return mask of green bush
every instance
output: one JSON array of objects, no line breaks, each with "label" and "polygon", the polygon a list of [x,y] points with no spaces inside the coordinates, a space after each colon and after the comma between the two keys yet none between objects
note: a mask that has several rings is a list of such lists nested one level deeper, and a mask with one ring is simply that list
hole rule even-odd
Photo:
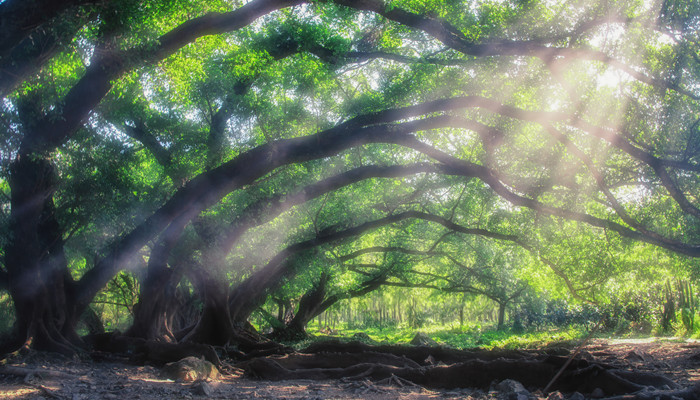
[{"label": "green bush", "polygon": [[15,320],[14,306],[8,292],[0,292],[0,335],[7,333],[11,330],[14,325]]}]

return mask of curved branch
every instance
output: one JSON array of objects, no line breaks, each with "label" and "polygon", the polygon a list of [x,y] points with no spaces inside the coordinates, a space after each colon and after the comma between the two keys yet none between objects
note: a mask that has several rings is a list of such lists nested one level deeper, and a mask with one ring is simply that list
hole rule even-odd
[{"label": "curved branch", "polygon": [[52,20],[56,19],[64,12],[72,7],[95,3],[98,2],[95,0],[7,0],[0,4],[0,35],[3,39],[0,42],[0,59],[6,59],[15,48],[18,45],[31,34]]},{"label": "curved branch", "polygon": [[337,261],[343,262],[359,257],[362,255],[367,254],[381,252],[399,252],[404,254],[413,255],[444,255],[447,253],[428,250],[430,251],[424,251],[413,249],[409,249],[398,246],[374,246],[370,247],[367,247],[339,257]]},{"label": "curved branch", "polygon": [[96,53],[95,58],[87,69],[84,76],[73,86],[63,99],[59,115],[48,115],[37,122],[35,127],[26,135],[20,148],[20,154],[49,151],[64,143],[72,135],[111,88],[112,82],[123,74],[139,65],[158,62],[173,54],[182,47],[200,37],[237,30],[251,23],[260,17],[276,10],[301,4],[305,0],[253,0],[236,10],[225,13],[213,13],[189,20],[159,38],[156,45],[149,44],[147,47],[117,52]]},{"label": "curved branch", "polygon": [[[539,111],[527,110],[503,104],[492,99],[480,96],[463,96],[430,101],[415,105],[385,110],[369,114],[360,115],[345,122],[340,126],[364,126],[398,121],[438,112],[446,112],[471,108],[480,108],[503,116],[539,124],[543,126],[547,124],[560,123],[569,125],[605,141],[635,158],[651,166],[658,164],[668,167],[691,171],[700,172],[700,165],[674,160],[658,158],[651,153],[635,146],[612,128],[600,127],[585,121],[576,116],[561,112]],[[480,130],[486,129],[491,137],[497,138],[503,135],[500,131],[490,128],[480,128]]]},{"label": "curved branch", "polygon": [[699,95],[661,80],[649,77],[635,70],[626,64],[600,51],[585,49],[578,49],[549,46],[534,40],[519,41],[511,40],[505,40],[477,43],[470,40],[458,29],[445,21],[409,12],[396,7],[387,7],[382,0],[334,0],[335,3],[355,9],[370,11],[407,26],[426,32],[447,46],[466,55],[478,57],[499,56],[528,56],[540,58],[543,62],[547,63],[557,58],[564,58],[603,62],[621,70],[641,82],[660,88],[674,90],[696,100],[700,99]]},{"label": "curved branch", "polygon": [[[477,177],[490,186],[501,197],[515,205],[532,209],[539,212],[575,221],[583,222],[593,226],[610,229],[625,237],[650,243],[676,252],[694,257],[700,257],[700,245],[693,245],[666,238],[652,231],[642,232],[617,223],[583,213],[576,212],[566,209],[549,206],[536,200],[519,195],[508,189],[497,177],[497,173],[486,167],[461,160],[421,142],[414,137],[412,140],[403,140],[398,144],[415,149],[454,169],[451,173],[457,175],[461,169],[465,168],[465,176]],[[459,127],[460,123],[456,123],[454,127]]]},{"label": "curved branch", "polygon": [[[645,228],[630,216],[614,196],[605,182],[603,176],[594,165],[592,160],[582,151],[565,135],[560,132],[550,125],[544,125],[545,129],[554,137],[559,141],[586,165],[598,186],[608,200],[610,204],[621,219],[626,223],[646,235],[654,237],[661,238],[661,236]],[[679,205],[683,211],[700,219],[700,210],[689,202],[683,193],[677,188],[675,184],[667,173],[666,169],[655,161],[651,166],[657,174],[662,184],[669,192],[672,197]]]},{"label": "curved branch", "polygon": [[237,218],[231,223],[218,244],[219,250],[223,255],[229,253],[240,237],[248,230],[254,226],[260,225],[275,218],[293,207],[325,194],[370,178],[394,178],[422,173],[449,173],[439,164],[417,163],[403,166],[367,166],[356,168],[309,185],[294,193],[277,195],[267,199],[261,200],[249,206],[243,211],[241,216]]},{"label": "curved branch", "polygon": [[[412,106],[382,111],[374,114],[359,116],[346,122],[346,126],[366,125],[374,121],[389,122],[439,111],[448,111],[465,108],[482,108],[501,115],[540,124],[558,139],[570,142],[558,132],[553,130],[551,124],[555,122],[567,123],[607,142],[631,156],[649,165],[657,174],[661,182],[684,212],[700,218],[700,210],[688,201],[684,194],[679,190],[668,174],[666,168],[673,167],[690,171],[700,171],[700,166],[684,162],[659,158],[648,152],[634,146],[622,136],[609,129],[599,127],[563,113],[525,110],[501,104],[492,100],[478,96],[468,96],[434,101]],[[625,222],[646,236],[658,242],[673,247],[680,242],[669,241],[658,234],[646,229],[628,216],[606,187],[600,175],[596,173],[591,163],[587,164],[601,188],[610,200],[616,212]],[[486,144],[499,140],[503,133],[495,129],[473,121],[455,118],[456,126],[478,131]],[[533,200],[522,198],[519,201],[521,205]],[[587,158],[578,151],[577,156],[583,157],[584,162]],[[493,171],[489,173],[494,180],[496,175]]]},{"label": "curved branch", "polygon": [[[517,237],[510,235],[505,235],[478,228],[468,228],[457,225],[438,216],[415,211],[407,211],[363,223],[343,230],[333,232],[321,231],[313,238],[290,245],[278,253],[263,267],[254,272],[251,276],[235,288],[229,299],[232,314],[240,318],[241,315],[246,316],[266,297],[268,292],[280,284],[284,278],[294,271],[292,258],[299,253],[327,244],[348,239],[385,226],[411,219],[419,219],[436,222],[464,233],[473,234],[504,240],[513,240]],[[251,292],[258,295],[254,298],[250,297]]]},{"label": "curved branch", "polygon": [[394,143],[399,138],[416,131],[444,127],[449,121],[444,118],[432,118],[427,120],[409,122],[396,125],[374,126],[352,130],[335,128],[310,136],[271,142],[241,154],[232,160],[197,176],[181,188],[159,209],[129,233],[120,238],[110,249],[104,258],[81,278],[80,283],[81,289],[77,304],[84,305],[89,303],[92,293],[104,286],[126,261],[156,235],[164,229],[175,219],[186,215],[181,221],[191,220],[203,210],[218,202],[227,194],[253,182],[264,175],[281,166],[332,156],[345,149],[370,143]]},{"label": "curved branch", "polygon": [[[566,273],[553,262],[540,254],[535,247],[527,243],[518,237],[513,235],[503,235],[494,233],[491,237],[496,239],[510,242],[521,247],[530,253],[551,269],[556,275],[560,277],[573,297],[585,302],[594,303],[593,301],[582,296],[579,293],[582,289],[577,289]],[[392,247],[386,247],[377,246],[359,250],[340,257],[341,260],[346,261],[364,254],[377,251],[395,251],[406,252],[410,254],[445,255],[456,265],[473,273],[477,273],[474,269],[465,265],[454,258],[444,253],[431,251],[423,252],[407,249]],[[453,232],[465,234],[474,234],[471,229],[455,224],[451,221],[441,217],[425,213],[417,213],[412,216],[417,219],[427,220],[441,225],[449,229]],[[432,274],[431,276],[439,278],[451,283],[453,287],[461,285],[447,278]],[[420,286],[422,287],[442,290],[446,288],[435,286]],[[470,286],[469,292],[476,293],[476,288]],[[363,273],[357,270],[354,272]],[[485,295],[487,293],[479,293]]]}]

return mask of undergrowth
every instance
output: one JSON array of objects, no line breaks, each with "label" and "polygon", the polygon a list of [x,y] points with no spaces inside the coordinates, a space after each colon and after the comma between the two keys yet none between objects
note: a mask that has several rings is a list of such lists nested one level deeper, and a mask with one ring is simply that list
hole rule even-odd
[{"label": "undergrowth", "polygon": [[418,329],[397,327],[385,328],[368,327],[363,329],[343,329],[331,334],[319,332],[317,327],[310,327],[308,331],[310,335],[308,339],[292,345],[298,348],[303,348],[314,342],[331,338],[343,341],[359,340],[368,344],[409,344],[418,332],[423,332],[442,346],[458,349],[480,348],[487,349],[501,348],[512,349],[532,349],[550,346],[575,346],[588,334],[587,330],[580,326],[573,326],[544,331],[522,332],[515,332],[508,330],[483,329],[479,326],[461,327],[448,327],[436,325]]}]

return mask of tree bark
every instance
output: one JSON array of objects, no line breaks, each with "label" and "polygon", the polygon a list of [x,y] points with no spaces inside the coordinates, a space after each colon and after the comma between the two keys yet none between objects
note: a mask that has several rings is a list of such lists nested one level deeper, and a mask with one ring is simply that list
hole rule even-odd
[{"label": "tree bark", "polygon": [[5,262],[8,271],[9,287],[16,311],[16,332],[25,341],[32,342],[35,348],[68,354],[73,352],[74,346],[80,343],[75,329],[80,316],[76,311],[73,300],[73,283],[68,272],[64,253],[62,232],[55,216],[55,209],[52,196],[56,186],[56,171],[48,160],[42,157],[21,156],[11,164],[10,176],[11,198],[10,229],[12,233],[7,248]]},{"label": "tree bark", "polygon": [[182,273],[169,266],[168,259],[172,250],[176,244],[185,226],[181,221],[176,221],[164,231],[155,247],[151,252],[148,264],[147,275],[141,287],[138,303],[134,307],[134,319],[131,327],[127,332],[128,336],[138,337],[150,340],[160,340],[174,343],[176,339],[170,325],[173,316],[175,304],[175,292]]},{"label": "tree bark", "polygon": [[328,281],[330,277],[325,271],[321,276],[320,280],[308,291],[301,297],[296,314],[282,329],[276,329],[272,334],[273,338],[285,340],[300,340],[306,338],[306,327],[309,322],[318,315],[319,315],[331,305],[322,308],[326,294]]},{"label": "tree bark", "polygon": [[[230,317],[228,294],[228,286],[225,281],[221,281],[211,276],[201,279],[200,285],[204,302],[202,313],[198,322],[194,329],[181,341],[186,341],[221,346],[233,342],[236,337],[236,330]],[[202,271],[202,275],[206,274]]]},{"label": "tree bark", "polygon": [[[447,365],[417,367],[401,367],[372,362],[355,364],[347,367],[307,368],[302,364],[299,369],[287,368],[273,359],[258,358],[247,363],[245,367],[247,373],[255,377],[272,380],[309,379],[315,380],[338,379],[366,379],[379,380],[397,376],[422,386],[433,388],[475,388],[488,389],[492,382],[513,379],[528,387],[544,388],[560,367],[558,360],[518,360],[498,359],[489,361],[473,360]],[[632,393],[645,389],[644,385],[635,382],[635,373],[627,374],[623,371],[611,370],[596,364],[580,365],[573,363],[566,368],[564,373],[554,385],[553,389],[568,392],[578,391],[589,393],[598,388],[608,395],[614,395]],[[661,376],[656,376],[659,386],[673,384],[671,380]]]}]

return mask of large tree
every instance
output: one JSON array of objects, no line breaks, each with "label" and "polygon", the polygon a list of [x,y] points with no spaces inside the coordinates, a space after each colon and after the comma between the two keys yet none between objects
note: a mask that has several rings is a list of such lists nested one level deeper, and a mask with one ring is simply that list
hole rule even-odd
[{"label": "large tree", "polygon": [[[6,39],[0,48],[3,137],[3,264],[0,280],[14,298],[18,336],[40,348],[71,352],[81,343],[75,332],[77,320],[96,295],[117,272],[143,264],[135,261],[148,247],[150,288],[170,278],[168,268],[189,273],[207,300],[203,317],[230,306],[226,278],[236,273],[232,252],[253,241],[237,242],[235,232],[218,235],[227,226],[254,226],[274,217],[265,215],[264,199],[294,193],[299,183],[310,185],[354,168],[432,162],[443,173],[474,180],[501,198],[486,205],[493,215],[509,214],[513,223],[503,224],[500,234],[556,240],[546,229],[563,221],[592,231],[592,235],[639,240],[689,257],[700,257],[697,193],[700,137],[698,119],[698,7],[693,1],[634,2],[482,2],[253,0],[241,6],[237,1],[174,2],[102,1],[26,2],[7,0],[0,4],[0,30]],[[285,229],[266,244],[274,255],[312,227],[329,226],[310,216],[296,229]],[[188,264],[175,268],[174,247],[190,248]],[[483,228],[472,213],[453,214],[454,222],[470,221],[470,229]],[[333,218],[350,227],[352,214],[337,212]],[[352,197],[372,198],[370,189]],[[360,201],[347,207],[368,207]]]}]

